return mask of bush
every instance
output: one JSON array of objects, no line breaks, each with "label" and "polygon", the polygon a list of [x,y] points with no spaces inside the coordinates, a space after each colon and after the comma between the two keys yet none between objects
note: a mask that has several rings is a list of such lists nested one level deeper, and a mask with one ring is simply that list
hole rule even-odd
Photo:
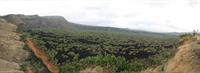
[{"label": "bush", "polygon": [[[109,65],[109,67],[112,67],[109,69],[113,69],[117,71],[125,70],[126,69],[128,65],[126,64],[128,64],[126,60],[124,59],[126,58],[121,57],[117,57],[113,55],[104,55],[106,56],[100,55],[96,55],[98,56],[89,57],[79,60],[81,61],[70,63],[71,64],[66,64],[66,65],[61,67],[61,69],[62,73],[71,72],[79,71],[87,67],[94,66],[99,66],[103,67]],[[114,70],[109,70],[112,71]]]}]

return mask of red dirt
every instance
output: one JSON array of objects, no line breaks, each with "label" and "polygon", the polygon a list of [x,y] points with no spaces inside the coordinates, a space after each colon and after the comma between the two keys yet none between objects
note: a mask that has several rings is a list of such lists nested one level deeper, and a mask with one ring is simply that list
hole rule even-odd
[{"label": "red dirt", "polygon": [[29,39],[28,39],[26,43],[27,43],[28,46],[32,51],[35,55],[35,56],[41,60],[42,60],[42,61],[44,64],[48,69],[51,73],[59,73],[59,71],[58,67],[54,65],[49,61],[48,57],[45,53],[44,51],[39,48]]}]

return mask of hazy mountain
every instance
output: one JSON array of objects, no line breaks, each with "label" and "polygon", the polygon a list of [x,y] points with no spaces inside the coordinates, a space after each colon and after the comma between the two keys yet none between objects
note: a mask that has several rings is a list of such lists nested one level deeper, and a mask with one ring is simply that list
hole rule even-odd
[{"label": "hazy mountain", "polygon": [[158,36],[161,37],[166,36],[170,37],[173,36],[177,36],[177,32],[176,34],[172,33],[159,33],[143,31],[135,30],[125,29],[119,28],[107,27],[91,26],[78,24],[70,22],[67,21],[64,17],[60,16],[46,16],[30,15],[12,15],[14,14],[10,15],[3,16],[1,17],[12,23],[18,25],[18,29],[21,30],[31,29],[38,28],[36,29],[41,28],[45,28],[60,29],[70,31],[83,31],[100,32],[107,32],[123,34],[130,35],[141,36],[158,37]]}]

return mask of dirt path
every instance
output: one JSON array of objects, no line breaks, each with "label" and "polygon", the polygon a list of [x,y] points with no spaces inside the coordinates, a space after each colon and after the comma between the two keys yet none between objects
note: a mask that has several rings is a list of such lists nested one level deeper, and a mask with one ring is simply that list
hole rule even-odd
[{"label": "dirt path", "polygon": [[54,65],[49,61],[48,57],[45,53],[44,51],[43,51],[39,48],[29,39],[28,39],[26,43],[27,43],[28,46],[32,51],[35,55],[35,56],[41,60],[42,60],[42,61],[46,66],[51,73],[59,73],[59,71],[58,67]]}]

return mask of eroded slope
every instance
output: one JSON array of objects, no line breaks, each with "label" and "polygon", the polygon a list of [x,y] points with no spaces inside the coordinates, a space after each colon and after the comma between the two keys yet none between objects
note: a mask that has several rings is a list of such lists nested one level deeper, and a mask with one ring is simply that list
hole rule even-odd
[{"label": "eroded slope", "polygon": [[15,33],[17,28],[17,26],[13,24],[9,23],[5,20],[0,18],[0,73],[2,72],[5,73],[20,73],[23,71],[20,71],[20,66],[19,64],[23,62],[28,56],[28,52],[27,52],[24,50],[23,49],[24,43],[18,40],[20,40],[19,34]]},{"label": "eroded slope", "polygon": [[153,69],[149,69],[149,70],[145,72],[149,73],[147,72],[151,72],[155,73],[154,72],[158,73],[156,72],[172,73],[196,73],[200,72],[200,37],[199,35],[193,36],[190,35],[190,36],[185,37],[181,39],[180,44],[179,48],[178,46],[178,50],[175,54],[173,58],[169,59],[169,61],[167,63],[157,67],[158,68]]}]

